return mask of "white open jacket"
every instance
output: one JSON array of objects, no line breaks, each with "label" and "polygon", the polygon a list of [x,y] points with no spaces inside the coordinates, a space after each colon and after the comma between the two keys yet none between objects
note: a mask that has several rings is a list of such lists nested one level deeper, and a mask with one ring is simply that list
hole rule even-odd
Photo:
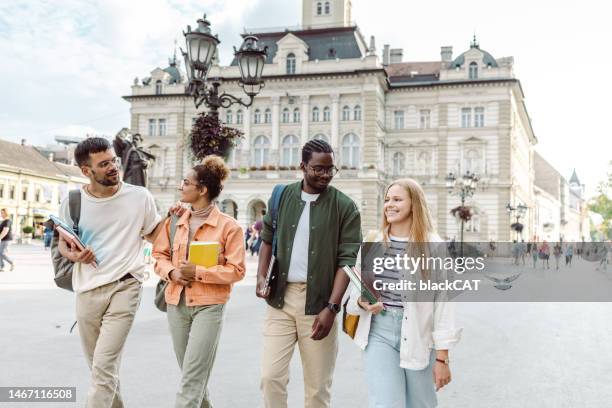
[{"label": "white open jacket", "polygon": [[[401,332],[402,339],[400,346],[400,367],[412,370],[420,370],[426,368],[430,361],[430,353],[432,348],[439,350],[449,349],[460,340],[462,329],[455,327],[454,304],[448,301],[446,292],[438,291],[431,302],[404,302],[404,311]],[[363,350],[367,347],[372,315],[357,304],[361,289],[351,283],[349,299],[347,305],[347,313],[360,316],[355,336],[353,341]],[[432,235],[429,242],[443,242],[438,235]],[[360,270],[361,265],[361,252],[357,257],[356,269]],[[373,242],[383,242],[383,235],[379,232]]]}]

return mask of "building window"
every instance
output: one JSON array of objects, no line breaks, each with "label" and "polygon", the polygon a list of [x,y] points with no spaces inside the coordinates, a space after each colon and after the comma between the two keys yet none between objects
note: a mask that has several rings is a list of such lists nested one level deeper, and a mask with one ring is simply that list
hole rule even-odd
[{"label": "building window", "polygon": [[424,109],[420,110],[420,128],[423,129],[429,129],[431,126],[431,111],[428,109]]},{"label": "building window", "polygon": [[4,198],[4,184],[0,184],[0,198]]},{"label": "building window", "polygon": [[394,128],[397,129],[404,129],[404,111],[400,110],[398,111],[394,111]]},{"label": "building window", "polygon": [[327,1],[325,3],[325,8],[324,10],[326,15],[329,15],[330,13],[330,3],[331,2]]},{"label": "building window", "polygon": [[467,128],[471,126],[471,108],[462,108],[461,111],[461,127],[463,128]]},{"label": "building window", "polygon": [[227,110],[226,113],[226,124],[232,124],[233,119],[233,115],[231,110]]},{"label": "building window", "polygon": [[238,110],[236,114],[236,123],[238,124],[242,124],[243,122],[243,112],[242,110]]},{"label": "building window", "polygon": [[9,198],[10,200],[14,200],[15,198],[15,186],[10,186],[9,191]]},{"label": "building window", "polygon": [[399,152],[395,152],[393,155],[392,162],[393,167],[392,170],[392,174],[395,176],[401,175],[403,172],[405,168],[405,156],[403,153]]},{"label": "building window", "polygon": [[43,202],[42,197],[43,199],[42,192],[39,188],[39,190],[37,190],[36,195],[36,202]]},{"label": "building window", "polygon": [[161,80],[157,80],[155,86],[155,94],[157,95],[161,95],[162,93],[162,82]]},{"label": "building window", "polygon": [[261,111],[258,109],[257,108],[254,112],[254,123],[257,124],[261,123]]},{"label": "building window", "polygon": [[469,65],[469,79],[478,79],[478,67],[476,62],[471,62]]},{"label": "building window", "polygon": [[484,107],[477,107],[475,108],[474,109],[474,127],[484,127]]},{"label": "building window", "polygon": [[298,123],[300,122],[300,112],[299,108],[295,108],[293,111],[293,122]]},{"label": "building window", "polygon": [[154,119],[149,119],[149,136],[155,136],[156,134],[156,120]]},{"label": "building window", "polygon": [[260,167],[265,165],[269,163],[270,145],[269,139],[265,136],[261,135],[254,140],[253,145],[253,165]]},{"label": "building window", "polygon": [[265,110],[264,115],[264,122],[267,123],[271,123],[272,121],[272,113],[270,109],[269,108]]},{"label": "building window", "polygon": [[286,166],[297,166],[300,160],[299,156],[300,144],[299,139],[294,135],[288,135],[283,138],[281,149],[282,147],[281,158],[281,165]]},{"label": "building window", "polygon": [[159,119],[158,122],[159,136],[165,136],[166,134],[166,119]]},{"label": "building window", "polygon": [[286,71],[288,75],[292,75],[296,73],[296,59],[295,54],[291,53],[287,55],[286,60]]},{"label": "building window", "polygon": [[358,105],[357,104],[354,108],[354,120],[357,121],[361,120],[361,107]]},{"label": "building window", "polygon": [[344,136],[342,142],[342,165],[351,168],[357,168],[359,164],[359,154],[360,146],[359,137],[356,135],[351,133]]},{"label": "building window", "polygon": [[350,109],[348,106],[344,106],[342,110],[342,120],[345,121],[349,121],[350,119]]},{"label": "building window", "polygon": [[323,121],[327,122],[331,120],[331,112],[329,107],[324,107],[323,112]]},{"label": "building window", "polygon": [[28,199],[28,189],[27,187],[23,187],[22,192],[22,199],[23,201],[27,201]]},{"label": "building window", "polygon": [[431,174],[432,157],[430,152],[425,150],[426,151],[420,151],[417,156],[415,172],[416,174],[425,175]]},{"label": "building window", "polygon": [[314,107],[312,110],[312,121],[314,122],[318,122],[319,120],[319,109],[318,107]]},{"label": "building window", "polygon": [[317,2],[317,7],[316,9],[317,15],[322,15],[322,9],[323,11],[322,4],[321,2]]},{"label": "building window", "polygon": [[312,136],[312,140],[317,140],[326,141],[324,142],[329,143],[328,137],[323,134],[316,134],[313,138]]},{"label": "building window", "polygon": [[289,122],[290,115],[289,110],[288,108],[284,108],[282,112],[282,122],[285,123]]},{"label": "building window", "polygon": [[464,157],[464,170],[473,173],[477,174],[481,172],[481,155],[477,148],[471,148],[465,152]]}]

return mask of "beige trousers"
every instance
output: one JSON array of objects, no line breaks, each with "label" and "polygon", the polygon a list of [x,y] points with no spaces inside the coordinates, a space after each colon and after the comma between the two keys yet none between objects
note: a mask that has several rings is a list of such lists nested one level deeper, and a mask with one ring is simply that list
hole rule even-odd
[{"label": "beige trousers", "polygon": [[86,407],[91,408],[122,408],[124,405],[119,392],[119,371],[121,355],[128,334],[130,330],[141,299],[142,289],[140,282],[134,278],[111,283],[76,295],[76,314],[81,341],[91,373],[90,386],[88,391]]},{"label": "beige trousers", "polygon": [[335,322],[328,336],[322,340],[316,341],[311,339],[312,328],[316,315],[305,315],[306,284],[298,283],[288,283],[285,294],[283,309],[278,309],[268,306],[263,330],[264,338],[264,346],[262,362],[261,387],[264,397],[265,408],[287,408],[287,385],[289,381],[289,366],[296,342],[299,347],[303,370],[305,399],[304,408],[325,408],[330,406],[332,378],[337,354],[337,326]]}]

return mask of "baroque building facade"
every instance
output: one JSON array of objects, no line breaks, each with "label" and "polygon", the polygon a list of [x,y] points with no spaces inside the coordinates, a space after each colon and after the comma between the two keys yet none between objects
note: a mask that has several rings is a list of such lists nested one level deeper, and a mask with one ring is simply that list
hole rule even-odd
[{"label": "baroque building facade", "polygon": [[[333,146],[339,171],[332,184],[351,196],[361,211],[364,230],[377,228],[381,223],[384,186],[396,177],[416,178],[425,189],[438,232],[443,237],[459,237],[460,224],[449,211],[460,204],[458,197],[449,195],[445,183],[446,174],[452,172],[459,177],[468,170],[480,176],[479,188],[466,204],[473,207],[475,215],[466,225],[465,239],[473,241],[508,240],[515,238],[510,226],[513,220],[506,210],[506,205],[526,204],[529,208],[523,219],[525,239],[537,234],[534,159],[534,147],[537,142],[526,107],[521,83],[514,75],[512,57],[496,58],[481,48],[475,38],[466,51],[453,58],[453,47],[441,47],[439,61],[402,62],[402,49],[392,49],[386,45],[378,56],[374,36],[367,42],[357,26],[351,23],[351,0],[303,1],[302,26],[281,30],[251,30],[269,50],[264,71],[265,87],[248,109],[236,105],[220,111],[220,117],[225,123],[243,130],[244,138],[228,160],[233,172],[219,199],[220,207],[246,226],[255,221],[264,209],[274,184],[292,182],[302,177],[299,167],[301,146],[311,138],[325,139]],[[178,199],[177,187],[190,164],[187,142],[191,125],[198,113],[191,97],[185,95],[185,81],[175,57],[165,69],[156,68],[144,81],[135,80],[129,95],[123,97],[131,104],[131,131],[141,133],[147,147],[158,157],[149,174],[149,187],[163,209]],[[235,60],[228,66],[215,65],[209,76],[221,78],[221,92],[243,95],[238,83],[240,76]]]}]

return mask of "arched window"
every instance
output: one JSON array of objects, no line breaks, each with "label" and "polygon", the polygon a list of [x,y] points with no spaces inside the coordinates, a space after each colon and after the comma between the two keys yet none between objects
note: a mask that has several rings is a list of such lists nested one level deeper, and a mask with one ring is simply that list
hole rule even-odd
[{"label": "arched window", "polygon": [[393,166],[392,173],[395,177],[402,174],[405,168],[405,155],[400,152],[396,152],[393,154],[392,163]]},{"label": "arched window", "polygon": [[291,53],[287,55],[286,60],[286,71],[288,75],[291,75],[296,73],[296,59],[295,54]]},{"label": "arched window", "polygon": [[354,120],[357,121],[361,120],[361,109],[360,105],[356,105],[354,108]]},{"label": "arched window", "polygon": [[323,121],[327,122],[331,120],[331,113],[330,108],[326,106],[323,110]]},{"label": "arched window", "polygon": [[359,137],[356,135],[351,133],[344,136],[342,142],[342,165],[351,168],[357,168],[359,164],[359,156],[360,144]]},{"label": "arched window", "polygon": [[476,62],[471,62],[469,65],[469,79],[478,79],[478,67]]},{"label": "arched window", "polygon": [[300,122],[300,112],[299,108],[295,108],[293,111],[293,122],[297,123]]},{"label": "arched window", "polygon": [[257,124],[261,123],[261,113],[260,109],[256,109],[254,112],[254,123]]},{"label": "arched window", "polygon": [[345,121],[349,121],[350,119],[350,109],[348,106],[344,106],[342,110],[342,120]]},{"label": "arched window", "polygon": [[264,122],[267,123],[271,123],[272,119],[272,114],[270,109],[268,108],[267,108],[264,113]]},{"label": "arched window", "polygon": [[312,121],[314,122],[318,122],[319,120],[319,109],[318,107],[314,107],[312,110]]},{"label": "arched window", "polygon": [[325,2],[325,7],[324,11],[326,15],[329,15],[330,13],[330,2],[328,1]]},{"label": "arched window", "polygon": [[256,137],[253,143],[253,165],[260,167],[265,165],[269,163],[270,147],[270,143],[268,137],[261,135]]},{"label": "arched window", "polygon": [[236,123],[238,124],[242,124],[243,122],[243,112],[241,109],[237,111],[236,116]]},{"label": "arched window", "polygon": [[416,163],[415,173],[425,175],[430,174],[431,160],[431,156],[430,152],[426,151],[422,151],[418,153]]},{"label": "arched window", "polygon": [[227,110],[226,113],[226,124],[232,124],[233,118],[232,110]]},{"label": "arched window", "polygon": [[298,138],[294,135],[288,135],[283,138],[281,149],[281,165],[286,166],[294,166],[298,165],[300,160],[299,157],[300,143]]},{"label": "arched window", "polygon": [[322,2],[317,2],[317,10],[316,8],[317,15],[322,15]]},{"label": "arched window", "polygon": [[157,80],[155,86],[155,94],[158,95],[162,94],[162,82],[161,80]]},{"label": "arched window", "polygon": [[289,122],[290,115],[289,110],[288,108],[284,108],[282,112],[282,122],[285,123]]},{"label": "arched window", "polygon": [[324,142],[329,143],[328,137],[323,134],[317,134],[312,137],[312,140],[317,140],[326,141]]},{"label": "arched window", "polygon": [[474,148],[465,151],[464,159],[464,163],[465,171],[468,171],[472,173],[480,173],[481,169],[480,168],[481,159],[480,154],[478,150]]}]

